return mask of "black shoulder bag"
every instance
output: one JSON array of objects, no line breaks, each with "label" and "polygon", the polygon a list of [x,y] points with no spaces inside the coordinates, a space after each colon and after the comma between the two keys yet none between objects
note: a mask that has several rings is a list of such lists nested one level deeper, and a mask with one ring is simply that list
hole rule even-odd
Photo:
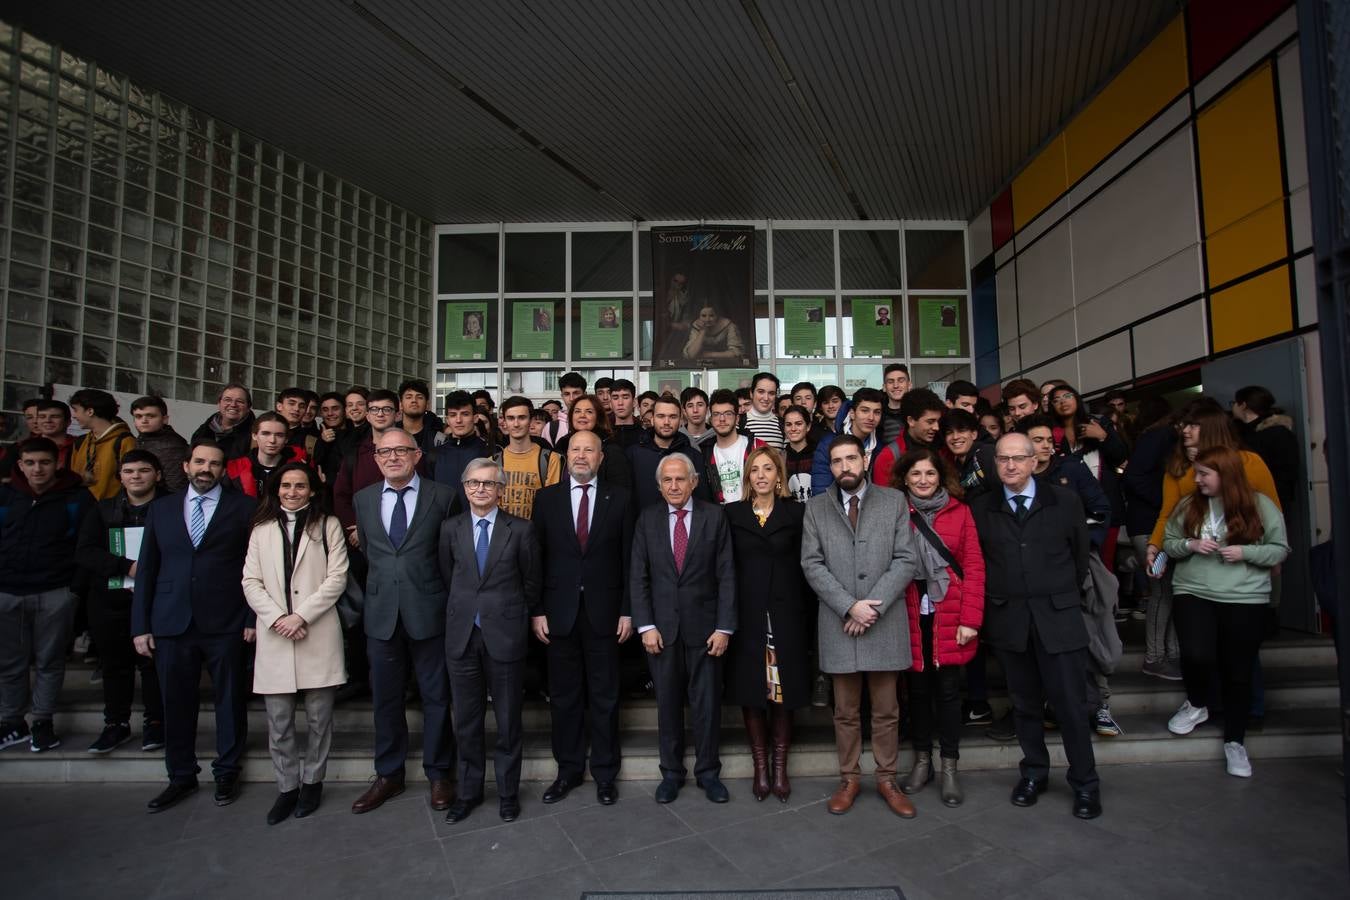
[{"label": "black shoulder bag", "polygon": [[962,568],[950,550],[942,541],[919,512],[911,510],[910,521],[924,538],[939,554],[960,579],[965,579]]}]

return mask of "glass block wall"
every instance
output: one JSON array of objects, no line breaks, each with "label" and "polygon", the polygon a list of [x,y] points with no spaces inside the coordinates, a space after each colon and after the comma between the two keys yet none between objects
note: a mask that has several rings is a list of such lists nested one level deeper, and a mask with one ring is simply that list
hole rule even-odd
[{"label": "glass block wall", "polygon": [[355,383],[383,385],[431,373],[431,228],[421,218],[207,115],[0,22],[0,91],[5,103],[0,129],[0,299],[3,310],[3,410],[13,410],[46,383],[62,383],[211,403],[222,384],[238,380],[253,389],[257,405],[269,407],[272,393],[293,383],[324,390]]}]

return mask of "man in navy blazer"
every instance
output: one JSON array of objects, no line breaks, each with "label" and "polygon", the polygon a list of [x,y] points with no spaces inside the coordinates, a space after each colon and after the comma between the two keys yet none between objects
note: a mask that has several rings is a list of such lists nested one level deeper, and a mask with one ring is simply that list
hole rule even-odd
[{"label": "man in navy blazer", "polygon": [[163,696],[165,716],[165,762],[170,784],[147,805],[152,813],[163,811],[197,789],[196,729],[199,707],[199,684],[203,665],[209,670],[214,692],[217,756],[212,765],[216,805],[229,805],[237,796],[247,729],[244,643],[253,641],[255,618],[242,592],[242,571],[255,504],[252,498],[222,488],[226,453],[213,440],[194,440],[183,467],[190,481],[187,490],[153,501],[147,514],[139,559],[131,573],[134,583],[131,630],[137,653],[154,657]]},{"label": "man in navy blazer", "polygon": [[560,483],[543,488],[535,496],[532,518],[543,555],[543,614],[531,622],[535,636],[547,646],[553,754],[558,765],[557,778],[541,797],[545,804],[557,802],[582,782],[586,764],[587,727],[589,723],[590,767],[600,804],[611,805],[618,799],[615,781],[620,765],[618,717],[620,646],[633,634],[628,580],[635,509],[630,493],[622,487],[596,478],[604,457],[600,438],[594,431],[573,432],[567,447],[567,476]]},{"label": "man in navy blazer", "polygon": [[635,526],[630,574],[633,623],[646,650],[658,701],[658,739],[662,781],[654,795],[659,804],[675,800],[685,778],[684,700],[688,696],[696,754],[695,779],[711,802],[727,802],[730,796],[721,781],[719,755],[723,654],[737,625],[736,580],[729,529],[721,506],[693,498],[699,475],[686,455],[673,452],[658,464],[656,475],[663,502],[644,508]]}]

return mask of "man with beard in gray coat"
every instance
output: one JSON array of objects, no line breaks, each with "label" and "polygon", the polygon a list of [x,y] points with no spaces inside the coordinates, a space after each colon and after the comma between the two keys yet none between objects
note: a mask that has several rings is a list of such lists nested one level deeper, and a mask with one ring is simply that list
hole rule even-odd
[{"label": "man with beard in gray coat", "polygon": [[836,815],[848,812],[860,792],[861,727],[859,710],[865,676],[871,703],[872,744],[878,791],[894,813],[904,818],[915,817],[915,809],[894,781],[899,744],[899,704],[897,690],[899,673],[912,665],[904,591],[915,575],[917,557],[908,521],[908,507],[902,492],[868,483],[862,443],[852,435],[840,435],[828,449],[833,485],[807,502],[802,543],[802,565],[805,576],[820,600],[818,618],[820,670],[832,676],[835,700],[834,721],[842,784],[828,802],[828,811]]}]

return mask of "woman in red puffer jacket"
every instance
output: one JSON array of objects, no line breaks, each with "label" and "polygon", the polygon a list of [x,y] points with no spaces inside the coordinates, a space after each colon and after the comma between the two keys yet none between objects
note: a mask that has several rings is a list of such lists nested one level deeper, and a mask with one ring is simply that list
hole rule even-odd
[{"label": "woman in red puffer jacket", "polygon": [[941,750],[941,799],[947,806],[959,806],[964,798],[957,777],[961,712],[959,690],[960,668],[974,656],[983,619],[985,566],[972,514],[961,500],[955,472],[934,450],[923,448],[906,453],[893,468],[891,484],[907,495],[917,560],[915,579],[906,590],[913,664],[906,676],[909,689],[911,723],[916,757],[913,769],[900,786],[907,795],[918,792],[933,778],[932,743],[935,709]]}]

